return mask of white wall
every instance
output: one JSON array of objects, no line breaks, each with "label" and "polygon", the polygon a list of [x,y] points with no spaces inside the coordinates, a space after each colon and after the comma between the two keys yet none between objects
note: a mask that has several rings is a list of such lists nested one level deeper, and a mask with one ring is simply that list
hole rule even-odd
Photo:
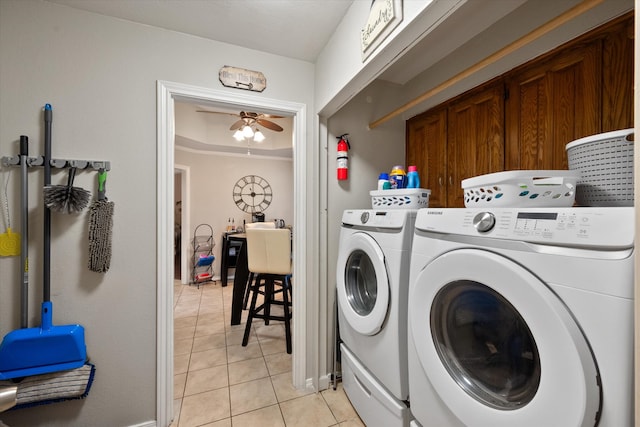
[{"label": "white wall", "polygon": [[[437,0],[433,1],[417,0],[403,0],[402,5],[403,20],[363,63],[361,58],[360,39],[361,30],[368,19],[371,2],[365,1],[354,1],[341,23],[319,57],[316,64],[316,109],[329,116],[373,80],[380,70],[384,69],[394,58],[416,39],[418,35],[463,4],[466,0]],[[418,25],[418,32],[413,31],[416,27],[414,21],[421,15],[425,20]]]},{"label": "white wall", "polygon": [[[371,85],[361,92],[330,118],[327,124],[329,134],[328,141],[327,235],[326,260],[327,277],[326,296],[328,315],[326,319],[327,330],[330,336],[334,326],[331,310],[334,306],[336,279],[336,268],[339,246],[339,237],[342,214],[345,209],[370,209],[372,206],[369,191],[377,189],[378,176],[382,172],[389,172],[394,165],[405,163],[405,123],[399,119],[391,121],[373,131],[367,130],[367,124],[370,118],[382,113],[386,102],[396,101],[399,95],[398,86],[379,81]],[[345,181],[338,181],[336,176],[337,136],[348,132],[351,148],[349,155],[349,178]],[[326,349],[327,359],[327,366],[331,368],[332,346]]]},{"label": "white wall", "polygon": [[[252,222],[251,215],[240,210],[233,201],[232,191],[236,182],[242,177],[248,175],[257,175],[268,181],[272,188],[273,196],[271,204],[265,211],[265,221],[271,221],[276,218],[284,219],[286,225],[293,225],[293,165],[291,159],[276,159],[257,156],[237,155],[188,150],[177,148],[175,152],[175,163],[189,167],[190,179],[189,201],[191,201],[190,210],[190,233],[182,238],[191,241],[196,227],[200,224],[210,224],[213,228],[216,245],[214,249],[215,261],[213,267],[215,279],[221,274],[220,264],[222,257],[222,235],[225,231],[229,217],[233,219],[236,226],[242,225],[243,221]],[[206,227],[199,230],[198,235],[204,230],[206,235],[209,231]]]},{"label": "white wall", "polygon": [[[156,418],[156,147],[156,81],[163,80],[223,90],[218,80],[218,70],[226,64],[264,72],[268,82],[265,97],[313,105],[313,64],[285,58],[89,13],[41,1],[1,0],[0,9],[0,155],[14,155],[17,151],[17,140],[22,133],[31,137],[33,154],[42,153],[42,108],[45,103],[53,104],[53,157],[101,159],[112,161],[106,192],[115,205],[112,267],[107,274],[90,273],[87,268],[86,214],[70,217],[54,216],[52,228],[52,294],[55,324],[81,323],[86,328],[88,352],[98,371],[88,399],[38,407],[1,414],[0,418],[9,425],[52,426],[85,425],[95,426],[136,425]],[[31,175],[31,237],[30,242],[31,326],[38,324],[41,275],[41,173],[34,171]],[[0,258],[0,335],[19,326],[18,258]],[[17,174],[13,174],[9,195],[14,224],[18,222]],[[95,175],[84,171],[76,179],[76,185],[94,190]],[[309,151],[313,151],[313,115],[310,110],[307,127]],[[53,182],[63,181],[63,174],[56,173]]]}]

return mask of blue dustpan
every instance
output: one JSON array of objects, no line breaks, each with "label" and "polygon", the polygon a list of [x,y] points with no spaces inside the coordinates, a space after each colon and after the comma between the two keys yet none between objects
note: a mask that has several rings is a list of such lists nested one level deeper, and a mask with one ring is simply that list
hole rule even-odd
[{"label": "blue dustpan", "polygon": [[0,380],[4,380],[28,376],[37,375],[78,368],[86,362],[86,348],[84,334],[84,326],[78,325],[52,326],[52,305],[50,301],[42,303],[42,324],[40,328],[26,328],[15,330],[7,334],[0,345]]}]

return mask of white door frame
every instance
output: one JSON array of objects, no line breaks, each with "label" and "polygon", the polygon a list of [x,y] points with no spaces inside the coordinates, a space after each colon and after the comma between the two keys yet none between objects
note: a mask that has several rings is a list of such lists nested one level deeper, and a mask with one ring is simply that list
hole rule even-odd
[{"label": "white door frame", "polygon": [[[308,214],[304,196],[307,188],[306,164],[307,160],[307,121],[305,104],[266,98],[239,92],[233,93],[158,80],[157,88],[157,288],[157,426],[169,425],[173,417],[173,247],[174,211],[172,204],[174,193],[174,168],[175,124],[174,103],[175,99],[218,103],[233,107],[248,107],[293,115],[294,197],[294,217],[295,231],[293,239],[294,251],[293,271],[302,286],[297,286],[293,295],[293,306],[304,308],[300,310],[293,310],[293,321],[296,326],[293,331],[292,373],[293,385],[298,388],[307,388],[307,377],[315,378],[316,374],[307,372],[307,340],[318,341],[318,330],[307,333],[307,318],[314,319],[318,313],[311,313],[307,304],[307,288],[304,284],[307,277]],[[312,366],[316,366],[320,356],[316,353]]]}]

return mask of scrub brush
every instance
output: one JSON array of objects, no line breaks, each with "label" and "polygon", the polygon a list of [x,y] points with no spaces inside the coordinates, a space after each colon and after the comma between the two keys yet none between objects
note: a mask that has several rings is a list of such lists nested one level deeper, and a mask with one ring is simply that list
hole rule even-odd
[{"label": "scrub brush", "polygon": [[43,191],[45,204],[50,210],[66,213],[77,213],[83,210],[88,204],[90,199],[91,193],[84,189],[72,186],[76,172],[76,167],[70,167],[67,185],[49,185],[45,186]]},{"label": "scrub brush", "polygon": [[6,225],[6,229],[5,233],[0,234],[0,256],[16,256],[20,255],[21,245],[21,238],[20,234],[12,232],[9,207],[8,198],[8,193],[9,175],[5,167],[3,171],[4,184],[3,189],[3,208]]},{"label": "scrub brush", "polygon": [[98,197],[93,202],[89,209],[90,210],[89,229],[89,270],[96,272],[106,272],[110,268],[112,229],[113,221],[114,203],[108,200],[106,196],[106,186],[107,172],[101,168],[98,173]]}]

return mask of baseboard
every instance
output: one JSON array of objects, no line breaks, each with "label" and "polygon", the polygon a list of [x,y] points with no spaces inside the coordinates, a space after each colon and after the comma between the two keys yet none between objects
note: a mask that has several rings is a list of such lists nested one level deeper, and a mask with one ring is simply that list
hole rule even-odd
[{"label": "baseboard", "polygon": [[319,389],[321,390],[325,390],[329,388],[331,383],[331,375],[329,374],[325,374],[319,378]]},{"label": "baseboard", "polygon": [[134,425],[130,425],[129,427],[157,427],[157,421],[153,420],[155,421],[149,421]]},{"label": "baseboard", "polygon": [[317,391],[316,388],[313,383],[313,381],[310,377],[306,380],[305,389],[308,391],[320,392],[329,388],[331,383],[330,378],[330,374],[325,374],[327,375],[321,376],[318,380],[318,387]]}]

